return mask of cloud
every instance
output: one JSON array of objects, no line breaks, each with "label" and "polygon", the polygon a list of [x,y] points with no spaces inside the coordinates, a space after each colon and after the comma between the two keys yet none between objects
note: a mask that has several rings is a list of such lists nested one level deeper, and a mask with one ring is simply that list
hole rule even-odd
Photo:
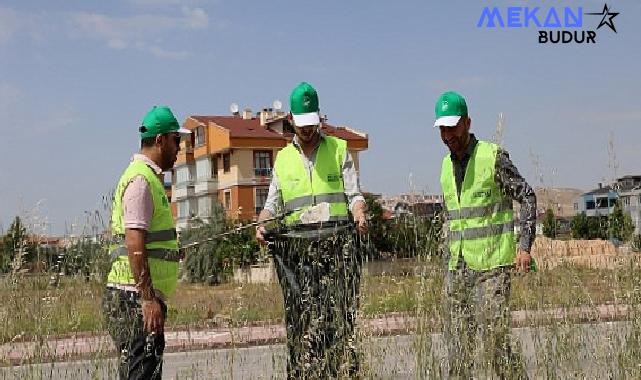
[{"label": "cloud", "polygon": [[180,60],[184,59],[190,56],[190,53],[183,51],[172,51],[166,50],[157,46],[152,46],[147,49],[151,54],[158,58],[163,58],[167,59]]},{"label": "cloud", "polygon": [[1,128],[8,128],[5,138],[10,137],[19,138],[27,136],[31,136],[35,133],[44,134],[48,134],[68,129],[73,128],[77,125],[80,119],[80,114],[78,108],[69,100],[61,99],[54,103],[41,104],[31,95],[15,85],[7,82],[0,82],[0,120],[4,120]]},{"label": "cloud", "polygon": [[189,26],[193,29],[202,29],[206,28],[209,24],[209,18],[205,11],[201,8],[197,8],[191,9],[187,7],[183,7],[182,11],[185,17],[185,20]]},{"label": "cloud", "polygon": [[149,42],[153,40],[155,41],[164,34],[173,31],[206,29],[209,25],[209,17],[203,8],[196,8],[182,7],[181,12],[178,16],[144,14],[122,17],[117,17],[96,13],[80,12],[69,14],[70,23],[75,35],[81,38],[92,38],[103,42],[109,48],[116,50],[122,50],[132,48],[148,52],[159,58],[178,59],[183,59],[189,56],[188,52],[167,50]]}]

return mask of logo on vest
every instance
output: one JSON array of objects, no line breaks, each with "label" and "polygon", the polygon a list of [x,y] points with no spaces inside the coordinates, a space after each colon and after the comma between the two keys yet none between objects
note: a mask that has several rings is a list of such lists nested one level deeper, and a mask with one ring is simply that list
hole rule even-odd
[{"label": "logo on vest", "polygon": [[489,189],[485,190],[481,190],[477,191],[472,194],[472,198],[489,198],[491,195],[491,190]]},{"label": "logo on vest", "polygon": [[340,180],[340,175],[336,174],[328,174],[327,177],[327,182],[339,182]]}]

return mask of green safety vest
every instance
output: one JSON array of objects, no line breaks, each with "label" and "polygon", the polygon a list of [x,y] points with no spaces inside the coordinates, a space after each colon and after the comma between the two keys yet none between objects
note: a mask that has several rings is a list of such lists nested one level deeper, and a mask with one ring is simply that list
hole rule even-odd
[{"label": "green safety vest", "polygon": [[330,221],[348,221],[348,208],[342,175],[342,165],[347,153],[347,145],[346,141],[330,136],[323,136],[317,151],[314,166],[310,176],[304,164],[302,154],[294,145],[290,143],[278,153],[274,167],[286,215],[283,222],[288,226],[300,224],[300,215],[308,208],[323,202],[330,203]]},{"label": "green safety vest", "polygon": [[444,196],[445,206],[448,213],[449,233],[449,248],[450,252],[449,269],[454,270],[457,266],[461,251],[467,266],[474,270],[482,271],[513,264],[516,253],[512,201],[501,192],[495,180],[495,165],[498,148],[496,144],[479,140],[467,166],[459,197],[457,190],[453,164],[449,154],[443,160],[440,180]]},{"label": "green safety vest", "polygon": [[122,200],[126,187],[134,177],[142,175],[149,185],[154,206],[153,214],[150,225],[145,237],[145,247],[153,288],[159,290],[167,297],[174,293],[177,284],[179,260],[175,224],[168,199],[163,185],[152,169],[144,162],[140,160],[133,160],[121,177],[116,188],[112,209],[112,218],[111,222],[112,232],[119,242],[111,245],[110,251],[113,261],[111,269],[107,279],[108,283],[135,285],[128,258],[128,252],[124,242],[125,229],[124,224],[124,209]]}]

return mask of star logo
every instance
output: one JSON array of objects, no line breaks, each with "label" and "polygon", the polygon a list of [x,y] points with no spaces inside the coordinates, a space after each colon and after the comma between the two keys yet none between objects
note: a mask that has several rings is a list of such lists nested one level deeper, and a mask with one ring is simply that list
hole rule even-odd
[{"label": "star logo", "polygon": [[597,28],[597,30],[603,26],[603,25],[607,25],[610,29],[616,33],[617,33],[616,29],[613,22],[613,18],[620,14],[618,13],[620,12],[610,12],[610,10],[606,3],[604,6],[603,11],[600,13],[585,13],[588,15],[598,15],[602,16],[602,18]]},{"label": "star logo", "polygon": [[442,111],[446,111],[448,109],[449,105],[447,101],[443,101],[442,106]]}]

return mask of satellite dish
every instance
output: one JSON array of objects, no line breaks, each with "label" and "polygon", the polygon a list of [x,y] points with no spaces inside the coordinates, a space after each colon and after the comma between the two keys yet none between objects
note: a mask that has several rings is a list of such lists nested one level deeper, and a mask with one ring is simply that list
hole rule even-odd
[{"label": "satellite dish", "polygon": [[234,114],[238,113],[239,111],[239,107],[237,103],[232,103],[229,108],[231,113]]},{"label": "satellite dish", "polygon": [[280,100],[274,100],[273,104],[272,104],[274,109],[277,110],[281,110],[282,106],[282,104]]}]

